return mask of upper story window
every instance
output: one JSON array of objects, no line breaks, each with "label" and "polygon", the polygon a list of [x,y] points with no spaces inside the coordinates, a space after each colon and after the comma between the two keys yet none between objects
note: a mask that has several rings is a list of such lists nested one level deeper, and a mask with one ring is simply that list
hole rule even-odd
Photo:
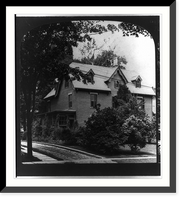
[{"label": "upper story window", "polygon": [[132,83],[136,86],[134,87],[138,88],[136,87],[141,88],[141,82],[142,80],[140,76],[139,75],[136,79],[132,80]]},{"label": "upper story window", "polygon": [[97,102],[97,94],[93,93],[91,93],[90,96],[90,107],[92,108],[96,108]]},{"label": "upper story window", "polygon": [[121,81],[119,80],[114,80],[114,88],[119,88],[119,86],[121,83]]},{"label": "upper story window", "polygon": [[68,94],[68,102],[69,108],[72,108],[72,94]]},{"label": "upper story window", "polygon": [[137,102],[139,105],[139,109],[140,109],[144,110],[145,108],[145,104],[144,97],[140,96],[135,97],[137,98]]},{"label": "upper story window", "polygon": [[140,89],[141,85],[141,80],[139,79],[135,81],[137,82],[135,83],[137,88],[138,86]]},{"label": "upper story window", "polygon": [[88,76],[88,82],[94,83],[94,76],[95,74],[91,68],[87,74]]}]

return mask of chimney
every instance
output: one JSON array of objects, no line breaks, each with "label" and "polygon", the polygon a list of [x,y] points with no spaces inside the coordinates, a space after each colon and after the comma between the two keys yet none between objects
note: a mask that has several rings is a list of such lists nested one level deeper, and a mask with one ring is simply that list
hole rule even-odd
[{"label": "chimney", "polygon": [[113,65],[116,66],[118,65],[118,58],[115,56],[113,60]]}]

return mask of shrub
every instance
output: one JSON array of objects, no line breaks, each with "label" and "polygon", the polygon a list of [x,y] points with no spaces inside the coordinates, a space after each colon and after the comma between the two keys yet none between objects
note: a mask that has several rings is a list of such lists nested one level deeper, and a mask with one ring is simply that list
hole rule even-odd
[{"label": "shrub", "polygon": [[75,132],[75,134],[76,144],[80,146],[87,146],[87,140],[85,127],[79,127]]},{"label": "shrub", "polygon": [[84,131],[85,133],[86,140],[85,144],[95,150],[102,153],[112,153],[118,150],[119,149],[119,145],[124,143],[126,139],[126,138],[123,137],[120,126],[120,119],[115,109],[111,108],[105,108],[101,110],[99,108],[96,113],[92,114],[92,116],[85,122],[86,126]]},{"label": "shrub", "polygon": [[33,121],[32,126],[32,132],[33,138],[36,137],[41,136],[42,132],[42,127],[40,123],[40,119],[37,118]]},{"label": "shrub", "polygon": [[155,142],[156,140],[156,134],[157,136],[156,131],[156,116],[157,115],[153,116],[151,124],[151,131],[148,136],[148,138],[147,138],[149,143]]},{"label": "shrub", "polygon": [[52,129],[51,132],[51,139],[54,140],[61,140],[61,137],[63,129],[59,127],[56,126],[55,128],[54,126],[50,129]]},{"label": "shrub", "polygon": [[141,119],[140,117],[137,117],[133,115],[132,115],[128,118],[127,118],[122,126],[123,131],[127,138],[128,138],[126,142],[129,146],[133,152],[137,152],[138,151],[142,148],[145,147],[147,139],[151,133],[151,122],[146,117]]},{"label": "shrub", "polygon": [[68,128],[64,128],[61,133],[60,138],[60,139],[66,143],[67,144],[75,144],[76,143],[75,132],[75,131]]}]

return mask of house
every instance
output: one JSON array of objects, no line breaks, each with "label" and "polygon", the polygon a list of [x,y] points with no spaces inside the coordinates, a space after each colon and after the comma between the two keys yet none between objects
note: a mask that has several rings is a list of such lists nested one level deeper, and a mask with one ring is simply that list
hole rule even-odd
[{"label": "house", "polygon": [[100,103],[101,109],[107,107],[112,107],[113,103],[113,99],[117,94],[118,89],[120,84],[124,84],[128,87],[132,94],[136,96],[139,101],[143,100],[145,102],[144,107],[146,113],[152,118],[152,99],[155,93],[151,87],[145,86],[142,83],[142,78],[136,72],[127,70],[120,67],[119,66],[111,68],[92,65],[77,63],[74,62],[70,64],[70,67],[80,69],[83,73],[87,73],[91,77],[90,81],[85,84],[81,81],[74,80],[71,75],[69,80],[64,80],[61,82],[56,79],[55,84],[53,88],[44,98],[47,102],[47,115],[50,119],[54,120],[59,113],[58,123],[60,127],[68,126],[72,127],[76,123],[81,126],[84,125],[84,121],[95,111],[95,106]]}]

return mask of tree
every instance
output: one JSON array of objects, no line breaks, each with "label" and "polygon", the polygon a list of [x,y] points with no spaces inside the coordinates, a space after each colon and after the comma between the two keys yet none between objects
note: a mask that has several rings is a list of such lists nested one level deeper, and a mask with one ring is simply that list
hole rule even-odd
[{"label": "tree", "polygon": [[50,24],[44,25],[37,28],[31,30],[25,35],[23,37],[21,45],[20,54],[21,65],[20,68],[20,98],[23,103],[25,109],[24,112],[26,115],[25,119],[27,127],[27,134],[28,156],[32,156],[32,132],[31,128],[35,110],[36,106],[36,98],[39,102],[38,96],[41,92],[43,88],[47,87],[54,78],[58,77],[61,82],[63,77],[68,78],[68,74],[72,74],[77,80],[81,80],[86,83],[87,75],[83,74],[80,70],[70,68],[69,65],[72,60],[72,46],[77,46],[77,42],[82,42],[87,40],[91,41],[90,34],[100,34],[108,29],[103,26],[95,22],[97,21],[70,21],[68,22]]},{"label": "tree", "polygon": [[[112,67],[115,65],[127,64],[127,61],[125,57],[123,56],[119,56],[114,53],[114,47],[113,49],[109,48],[109,50],[101,50],[103,46],[104,46],[106,42],[104,40],[104,42],[101,46],[97,46],[96,42],[94,38],[93,37],[91,41],[87,41],[85,45],[80,49],[81,53],[83,56],[84,57],[80,59],[82,60],[76,60],[74,61],[80,62],[86,64],[96,65],[101,66],[108,67]],[[98,55],[97,53],[98,50]],[[117,61],[116,63],[114,62]],[[100,54],[99,52],[100,50]]]},{"label": "tree", "polygon": [[[102,53],[98,55],[94,61],[94,64],[97,65],[107,67],[111,67],[117,65],[121,65],[121,63],[126,64],[127,62],[125,57],[117,56],[114,52],[113,50],[106,50],[102,51]],[[117,60],[117,61],[115,64],[114,61]]]},{"label": "tree", "polygon": [[131,93],[126,85],[121,85],[120,83],[119,88],[117,92],[117,94],[113,99],[113,104],[115,108],[116,108],[129,102],[130,98],[132,98],[132,94]]},{"label": "tree", "polygon": [[114,99],[114,106],[117,110],[121,119],[121,124],[123,124],[126,119],[132,115],[136,116],[134,117],[138,117],[142,118],[147,117],[147,115],[142,107],[143,107],[144,101],[138,102],[135,96],[133,96],[126,85],[120,85],[120,86],[117,92],[117,95]]}]

